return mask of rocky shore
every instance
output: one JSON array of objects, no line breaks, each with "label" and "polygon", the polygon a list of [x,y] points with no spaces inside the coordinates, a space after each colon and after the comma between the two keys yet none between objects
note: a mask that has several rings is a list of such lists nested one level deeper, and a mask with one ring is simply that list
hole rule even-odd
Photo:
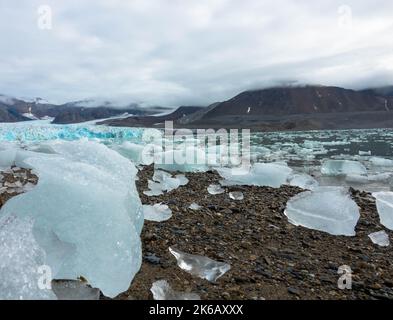
[{"label": "rocky shore", "polygon": [[[156,280],[166,280],[175,291],[196,293],[203,299],[255,299],[393,299],[393,252],[391,247],[381,247],[372,243],[368,235],[373,232],[385,230],[392,240],[393,232],[380,225],[374,198],[368,193],[351,190],[352,196],[360,208],[361,217],[356,228],[356,237],[335,236],[290,224],[283,212],[289,198],[304,190],[286,185],[278,188],[244,186],[224,188],[226,192],[218,195],[208,194],[207,187],[213,183],[217,183],[220,179],[216,172],[186,174],[190,183],[163,195],[148,197],[142,193],[147,189],[147,181],[153,176],[153,168],[149,166],[140,170],[137,185],[142,204],[155,204],[161,202],[168,205],[172,211],[172,218],[163,222],[146,221],[141,236],[143,248],[143,261],[141,269],[134,279],[128,291],[120,295],[116,299],[153,299],[150,288]],[[202,255],[231,264],[231,269],[214,283],[192,276],[178,267],[174,256],[170,254],[168,247],[174,247],[187,253]],[[0,188],[0,207],[13,196],[23,191],[28,183],[37,184],[37,178],[30,171],[14,168],[1,173]],[[337,284],[339,278],[338,269],[345,264],[352,269],[352,290],[340,290]],[[244,195],[244,200],[232,200],[228,193],[233,191],[241,191]],[[198,210],[189,209],[190,203],[196,203],[202,207]]]},{"label": "rocky shore", "polygon": [[[153,299],[150,290],[153,281],[166,280],[177,291],[198,293],[202,299],[393,299],[393,252],[390,246],[385,248],[373,244],[368,236],[372,232],[385,230],[392,239],[393,233],[380,225],[374,198],[368,193],[351,190],[352,195],[360,209],[361,217],[357,225],[355,237],[333,236],[326,233],[295,226],[289,223],[283,212],[289,198],[304,190],[296,187],[286,186],[278,188],[242,186],[238,187],[226,187],[226,193],[218,195],[210,195],[207,190],[208,185],[219,182],[219,176],[214,172],[186,174],[189,183],[161,196],[149,197],[143,194],[147,187],[147,181],[153,174],[153,167],[145,167],[139,174],[138,189],[143,204],[154,204],[162,202],[170,207],[173,215],[169,220],[162,222],[145,221],[145,225],[141,235],[143,244],[143,263],[128,292],[121,295],[118,299]],[[167,250],[171,245],[185,252],[207,256],[215,260],[226,262],[232,266],[230,271],[213,283],[192,276],[178,267],[175,259]],[[337,284],[339,278],[338,267],[348,265],[352,271],[352,290],[340,290]],[[240,201],[230,199],[227,194],[232,191],[243,191],[244,199]],[[201,210],[192,210],[187,207],[194,202],[201,206]]]}]

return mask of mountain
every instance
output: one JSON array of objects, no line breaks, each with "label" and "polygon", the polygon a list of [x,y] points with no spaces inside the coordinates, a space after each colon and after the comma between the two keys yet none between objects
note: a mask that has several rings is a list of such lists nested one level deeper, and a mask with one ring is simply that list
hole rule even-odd
[{"label": "mountain", "polygon": [[393,86],[384,86],[386,87],[381,87],[365,89],[360,92],[362,92],[376,95],[381,96],[386,96],[393,97]]},{"label": "mountain", "polygon": [[110,119],[105,121],[98,124],[105,124],[113,126],[118,126],[141,127],[154,127],[156,126],[161,127],[165,121],[174,121],[176,122],[183,118],[196,113],[201,110],[205,109],[204,107],[196,106],[181,106],[171,113],[155,116],[135,116],[119,119]]},{"label": "mountain", "polygon": [[386,95],[369,91],[356,91],[337,87],[319,86],[306,86],[302,87],[279,87],[243,92],[229,100],[216,104],[198,115],[192,115],[182,120],[182,124],[194,128],[215,128],[219,127],[234,128],[248,128],[260,130],[293,130],[358,128],[393,127],[393,96]]},{"label": "mountain", "polygon": [[51,104],[40,98],[30,99],[21,99],[0,95],[0,122],[14,122],[40,119],[48,117],[53,118],[53,123],[64,124],[75,123],[107,118],[121,115],[126,113],[136,115],[149,115],[167,110],[160,107],[142,108],[138,105],[133,103],[125,107],[120,107],[106,102],[101,106],[93,101],[89,100],[68,103],[60,105]]},{"label": "mountain", "polygon": [[165,121],[173,120],[175,127],[193,128],[247,128],[260,131],[339,129],[368,128],[393,128],[393,87],[374,88],[357,91],[333,86],[309,86],[300,87],[290,86],[245,91],[226,101],[214,103],[207,107],[193,106],[183,106],[170,113],[162,112],[168,109],[157,108],[142,108],[135,104],[130,104],[126,107],[118,108],[115,104],[102,101],[87,100],[59,105],[50,104],[40,99],[29,100],[17,99],[0,95],[0,122],[6,122],[25,121],[36,118],[50,117],[54,118],[53,123],[66,124],[109,118],[127,113],[131,115],[107,120],[100,123],[113,126],[148,127],[163,127]]}]

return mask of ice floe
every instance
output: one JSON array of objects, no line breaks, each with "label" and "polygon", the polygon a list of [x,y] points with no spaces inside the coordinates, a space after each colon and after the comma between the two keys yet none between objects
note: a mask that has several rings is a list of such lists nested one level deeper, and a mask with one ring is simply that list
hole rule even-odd
[{"label": "ice floe", "polygon": [[389,167],[393,166],[393,160],[381,158],[379,157],[373,157],[368,160],[375,166],[384,167]]},{"label": "ice floe", "polygon": [[220,176],[224,178],[223,185],[245,185],[268,186],[277,188],[286,183],[287,183],[288,177],[292,174],[293,170],[283,163],[255,163],[250,169],[244,168],[236,169],[238,168],[218,168],[217,170]]},{"label": "ice floe", "polygon": [[289,200],[284,212],[290,222],[295,225],[300,225],[308,228],[326,232],[335,235],[355,236],[355,227],[360,216],[358,207],[355,202],[351,199],[346,189],[342,187],[318,187],[311,191],[307,191],[299,194]]},{"label": "ice floe", "polygon": [[190,273],[191,274],[207,280],[211,282],[215,282],[219,278],[225,274],[231,268],[229,264],[222,262],[216,261],[204,256],[188,254],[181,251],[175,248],[170,247],[169,250],[172,255],[174,255],[177,260],[177,263],[180,268]]},{"label": "ice floe", "polygon": [[365,166],[361,163],[356,161],[348,160],[326,160],[322,165],[321,169],[321,173],[328,176],[347,175],[353,174],[360,175],[365,175],[367,174],[367,170]]}]

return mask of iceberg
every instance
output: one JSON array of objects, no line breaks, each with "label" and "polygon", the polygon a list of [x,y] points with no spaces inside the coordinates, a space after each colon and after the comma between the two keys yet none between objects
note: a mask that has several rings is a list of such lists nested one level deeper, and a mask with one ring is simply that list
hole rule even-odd
[{"label": "iceberg", "polygon": [[224,275],[231,268],[229,264],[222,262],[215,261],[207,257],[196,255],[188,254],[174,248],[169,247],[170,253],[176,257],[178,266],[191,274],[207,280],[211,282],[216,282],[218,278]]},{"label": "iceberg", "polygon": [[192,293],[186,293],[174,291],[166,280],[160,280],[155,282],[154,282],[150,290],[152,292],[154,301],[155,300],[200,300],[200,296],[196,294]]},{"label": "iceberg", "polygon": [[376,200],[376,205],[377,209],[380,219],[381,224],[385,226],[387,228],[391,230],[393,230],[393,192],[377,192],[372,194]]},{"label": "iceberg", "polygon": [[367,174],[367,170],[363,164],[359,162],[350,160],[328,160],[322,163],[321,172],[324,175],[328,176],[349,175],[353,174],[360,175],[365,175]]},{"label": "iceberg", "polygon": [[390,245],[389,237],[387,233],[384,231],[378,231],[380,232],[376,232],[369,234],[369,237],[373,243],[383,247],[386,247]]},{"label": "iceberg", "polygon": [[[92,287],[99,288],[107,297],[114,297],[127,290],[134,276],[141,266],[141,244],[139,236],[143,225],[142,206],[134,183],[137,170],[131,162],[116,152],[97,142],[85,140],[79,141],[54,141],[49,144],[56,154],[48,154],[32,152],[23,160],[39,177],[38,185],[28,192],[17,196],[8,201],[1,209],[0,215],[6,217],[14,214],[20,217],[31,217],[35,220],[33,232],[37,242],[47,255],[48,265],[53,269],[53,278],[76,280],[82,276]],[[64,261],[59,261],[58,250],[59,246],[65,254]]]},{"label": "iceberg", "polygon": [[170,208],[166,205],[159,203],[160,204],[150,205],[143,205],[143,211],[145,220],[160,222],[165,221],[171,218],[172,214],[172,212]]},{"label": "iceberg", "polygon": [[289,200],[284,213],[287,217],[289,222],[297,226],[301,225],[307,228],[326,232],[335,235],[355,236],[355,227],[360,216],[359,209],[354,201],[350,197],[347,190],[342,187],[318,187],[311,191],[307,191],[299,194]]}]

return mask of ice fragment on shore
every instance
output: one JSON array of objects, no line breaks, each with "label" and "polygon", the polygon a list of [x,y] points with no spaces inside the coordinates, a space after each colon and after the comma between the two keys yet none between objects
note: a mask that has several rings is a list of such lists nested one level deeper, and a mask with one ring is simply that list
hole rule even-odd
[{"label": "ice fragment on shore", "polygon": [[160,204],[150,205],[143,205],[143,211],[145,220],[160,222],[165,221],[171,218],[172,214],[172,212],[170,208],[166,205],[159,203]]},{"label": "ice fragment on shore", "polygon": [[154,300],[200,300],[200,296],[194,293],[190,293],[180,292],[174,291],[166,280],[161,280],[154,282],[150,290],[152,292]]},{"label": "ice fragment on shore", "polygon": [[231,192],[230,191],[229,196],[232,200],[236,200],[240,201],[244,199],[244,196],[242,192]]},{"label": "ice fragment on shore", "polygon": [[290,223],[308,228],[326,232],[335,235],[355,236],[355,227],[360,216],[359,209],[354,201],[350,197],[346,189],[341,187],[318,187],[312,191],[308,191],[301,193],[290,199],[284,212]]},{"label": "ice fragment on shore", "polygon": [[349,175],[353,174],[360,175],[366,175],[367,171],[365,167],[362,163],[356,161],[348,160],[327,160],[322,164],[321,171],[322,174],[328,176]]},{"label": "ice fragment on shore", "polygon": [[30,191],[12,198],[1,208],[0,215],[9,215],[14,213],[19,217],[33,217],[35,221],[34,234],[40,247],[46,252],[49,265],[55,270],[54,265],[57,259],[59,239],[73,245],[76,249],[68,254],[65,260],[53,274],[54,279],[77,279],[81,276],[88,280],[90,285],[101,289],[105,296],[113,297],[128,289],[135,274],[141,266],[141,245],[139,236],[143,223],[142,208],[134,182],[137,170],[129,160],[102,144],[86,140],[74,141],[76,142],[56,141],[49,143],[57,155],[30,152],[31,156],[24,161],[33,168],[39,177],[38,185]]},{"label": "ice fragment on shore", "polygon": [[155,170],[152,179],[154,180],[149,180],[148,183],[149,190],[142,192],[148,196],[157,196],[163,194],[164,191],[169,192],[176,189],[181,186],[187,185],[189,181],[183,174],[179,174],[174,177],[173,178],[171,174],[161,170]]},{"label": "ice fragment on shore", "polygon": [[381,224],[388,228],[388,229],[393,230],[393,192],[378,192],[371,194],[375,197],[376,201],[377,210],[379,215]]},{"label": "ice fragment on shore", "polygon": [[194,202],[195,203],[191,203],[189,207],[189,209],[194,210],[200,210],[202,207],[198,205],[198,204]]},{"label": "ice fragment on shore", "polygon": [[[27,300],[56,299],[56,297],[50,289],[40,289],[39,282],[43,275],[40,270],[46,263],[46,257],[45,252],[41,249],[33,235],[33,220],[26,218],[21,218],[14,216],[1,216],[0,222],[0,300]],[[45,279],[50,282],[51,278]]]},{"label": "ice fragment on shore", "polygon": [[52,290],[56,295],[58,300],[99,300],[100,294],[100,290],[96,288],[92,288],[85,283],[77,280],[58,280],[52,282]]},{"label": "ice fragment on shore", "polygon": [[225,191],[220,185],[216,185],[212,184],[213,185],[209,185],[207,189],[209,193],[209,194],[214,195],[216,195],[224,193]]},{"label": "ice fragment on shore", "polygon": [[390,244],[389,238],[388,234],[384,231],[378,231],[380,232],[376,232],[369,234],[369,237],[373,243],[383,247],[389,246]]},{"label": "ice fragment on shore", "polygon": [[280,163],[255,163],[249,170],[245,169],[227,168],[221,168],[217,169],[218,173],[224,178],[223,184],[228,185],[245,185],[268,186],[272,187],[277,188],[286,183],[288,178],[293,170],[284,164]]},{"label": "ice fragment on shore", "polygon": [[231,268],[229,264],[222,262],[215,261],[207,257],[196,255],[188,254],[174,248],[169,247],[169,250],[172,255],[174,255],[177,260],[177,263],[180,268],[190,273],[191,274],[207,280],[211,282],[214,282],[223,275]]}]

